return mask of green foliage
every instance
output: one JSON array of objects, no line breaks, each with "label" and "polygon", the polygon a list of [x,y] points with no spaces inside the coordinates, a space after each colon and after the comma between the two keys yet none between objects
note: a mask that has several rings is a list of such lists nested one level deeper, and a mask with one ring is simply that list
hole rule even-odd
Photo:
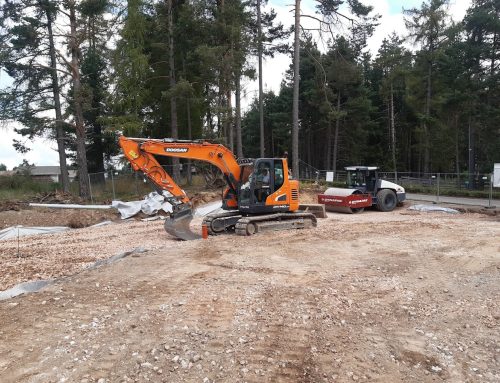
[{"label": "green foliage", "polygon": [[150,75],[149,60],[146,43],[146,33],[150,23],[147,17],[144,2],[140,0],[128,0],[127,8],[124,22],[116,48],[113,52],[112,61],[115,73],[116,92],[113,101],[113,116],[109,116],[105,121],[106,126],[114,130],[119,130],[130,136],[140,136],[144,127],[144,121],[146,117],[146,100],[149,94],[149,88],[147,80]]},{"label": "green foliage", "polygon": [[[344,35],[334,35],[335,27],[323,52],[318,48],[310,35],[303,33],[300,52],[299,153],[301,159],[315,168],[331,170],[354,164],[378,165],[386,169],[396,166],[398,171],[489,172],[493,162],[500,162],[500,72],[500,8],[496,0],[474,0],[462,21],[455,24],[448,17],[448,0],[427,0],[419,7],[405,10],[409,36],[388,35],[374,58],[365,50],[366,41],[378,24],[378,18],[361,0],[328,0],[315,3],[324,27],[348,20]],[[91,171],[103,171],[105,161],[117,153],[116,136],[121,133],[131,136],[168,137],[172,133],[170,100],[176,99],[179,138],[207,138],[231,145],[229,137],[236,120],[232,103],[238,79],[255,78],[258,47],[255,1],[227,0],[223,2],[201,0],[173,2],[173,32],[176,85],[170,84],[168,15],[166,2],[146,0],[123,0],[111,3],[107,0],[85,0],[78,3],[78,35],[81,39],[78,56],[81,71],[83,110],[86,128],[88,162]],[[4,1],[0,13],[0,66],[13,80],[13,86],[0,90],[0,116],[2,120],[14,120],[21,123],[18,131],[30,138],[54,130],[51,69],[47,67],[47,22],[55,22],[60,41],[67,32],[67,15],[60,11],[60,2],[49,0]],[[292,109],[292,68],[289,68],[278,94],[264,93],[265,152],[270,156],[280,156],[291,151]],[[290,52],[285,40],[290,32],[289,28],[278,23],[276,12],[262,12],[263,56]],[[242,118],[243,151],[249,157],[259,156],[259,105],[255,99]],[[59,52],[59,79],[65,97],[62,101],[67,132],[72,142],[73,98],[65,52]],[[414,44],[414,51],[405,50],[405,39]],[[16,149],[25,151],[24,141],[15,143]],[[395,161],[390,157],[395,146]]]},{"label": "green foliage", "polygon": [[0,176],[0,200],[17,199],[25,199],[38,193],[54,191],[61,188],[58,183],[48,182],[40,182],[33,180],[29,174],[16,174],[11,176]]}]

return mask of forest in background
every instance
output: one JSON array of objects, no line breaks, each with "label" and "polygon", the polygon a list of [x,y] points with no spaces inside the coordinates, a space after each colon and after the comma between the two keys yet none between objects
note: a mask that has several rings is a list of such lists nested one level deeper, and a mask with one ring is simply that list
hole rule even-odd
[{"label": "forest in background", "polygon": [[[317,28],[278,24],[275,11],[265,12],[261,0],[195,0],[185,1],[121,0],[113,2],[106,0],[3,0],[0,12],[0,67],[14,80],[12,85],[0,91],[0,120],[20,122],[19,133],[29,138],[47,134],[57,140],[63,186],[67,190],[67,168],[71,162],[78,168],[80,195],[88,196],[88,173],[101,172],[112,166],[112,157],[118,154],[117,134],[140,137],[193,139],[202,138],[223,142],[240,157],[275,157],[290,153],[296,169],[298,158],[316,168],[334,170],[353,164],[377,165],[388,171],[475,173],[490,172],[494,162],[500,162],[500,89],[499,85],[500,3],[495,0],[474,0],[462,21],[452,22],[448,13],[449,2],[445,0],[427,0],[420,7],[404,10],[408,35],[388,35],[376,55],[368,54],[365,42],[382,20],[359,0],[335,0],[315,1],[316,11],[313,15],[300,14],[301,20],[308,18],[317,21]],[[262,91],[262,60],[278,52],[299,56],[287,71],[278,94]],[[259,78],[260,90],[247,111],[241,111],[242,80]],[[317,46],[317,36],[328,42],[328,49],[322,53]],[[300,48],[287,44],[293,34]],[[298,115],[294,116],[294,94],[298,102]],[[21,152],[28,150],[18,141],[15,148]],[[298,64],[300,80],[295,76],[294,63]],[[300,10],[300,1],[296,0],[296,9]]]}]

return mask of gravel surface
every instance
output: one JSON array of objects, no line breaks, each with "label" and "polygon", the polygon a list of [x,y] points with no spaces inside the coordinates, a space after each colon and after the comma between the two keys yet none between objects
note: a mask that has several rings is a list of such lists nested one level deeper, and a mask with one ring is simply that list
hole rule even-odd
[{"label": "gravel surface", "polygon": [[94,259],[141,245],[152,250],[94,270],[87,270],[36,293],[0,302],[0,375],[3,382],[271,382],[500,382],[500,226],[498,218],[475,214],[449,215],[441,213],[418,213],[399,209],[391,213],[366,212],[358,215],[329,214],[316,229],[263,233],[250,237],[223,235],[204,240],[181,242],[168,238],[158,222],[133,222],[101,228],[101,234],[88,229],[39,238],[26,247],[26,262],[40,258],[65,259],[65,254],[82,248]]},{"label": "gravel surface", "polygon": [[108,258],[114,255],[141,247],[152,250],[165,246],[165,238],[169,236],[163,231],[163,221],[144,222],[131,220],[127,222],[116,222],[105,226],[76,229],[59,233],[28,236],[19,238],[19,244],[17,238],[6,240],[0,242],[0,262],[2,269],[0,276],[0,291],[19,283],[32,280],[52,278],[76,273],[91,265],[98,260]]}]

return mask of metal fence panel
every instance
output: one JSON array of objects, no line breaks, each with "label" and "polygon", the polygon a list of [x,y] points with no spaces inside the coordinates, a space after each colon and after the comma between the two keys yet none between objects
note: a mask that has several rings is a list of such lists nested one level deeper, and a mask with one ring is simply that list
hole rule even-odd
[{"label": "metal fence panel", "polygon": [[[476,175],[450,173],[388,172],[380,171],[379,178],[396,183],[406,188],[408,192],[436,195],[437,202],[440,195],[460,195],[467,191],[471,197],[498,198],[499,192],[493,190],[492,174],[474,174]],[[130,169],[124,169],[119,171],[111,170],[105,172],[89,174],[92,201],[110,201],[116,199],[140,199],[153,190],[151,183],[146,181],[143,175]],[[299,180],[318,183],[326,183],[327,173],[333,171],[318,169],[300,160],[299,167]],[[333,174],[333,182],[339,186],[345,184],[347,171],[339,170]],[[180,170],[180,179],[177,183],[182,187],[188,184],[188,168],[185,163]],[[167,174],[173,175],[173,165],[164,165]],[[196,178],[196,168],[191,167],[191,176]],[[207,181],[200,174],[198,182],[203,183]]]}]

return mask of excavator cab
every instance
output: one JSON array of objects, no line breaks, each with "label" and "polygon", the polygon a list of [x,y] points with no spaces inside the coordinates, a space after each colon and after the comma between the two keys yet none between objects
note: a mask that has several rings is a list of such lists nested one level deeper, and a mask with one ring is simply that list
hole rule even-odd
[{"label": "excavator cab", "polygon": [[262,158],[255,160],[252,167],[247,166],[242,169],[241,184],[239,191],[239,210],[244,213],[252,214],[256,214],[286,211],[290,210],[291,195],[290,190],[290,181],[288,178],[288,167],[285,159],[277,158]]}]

